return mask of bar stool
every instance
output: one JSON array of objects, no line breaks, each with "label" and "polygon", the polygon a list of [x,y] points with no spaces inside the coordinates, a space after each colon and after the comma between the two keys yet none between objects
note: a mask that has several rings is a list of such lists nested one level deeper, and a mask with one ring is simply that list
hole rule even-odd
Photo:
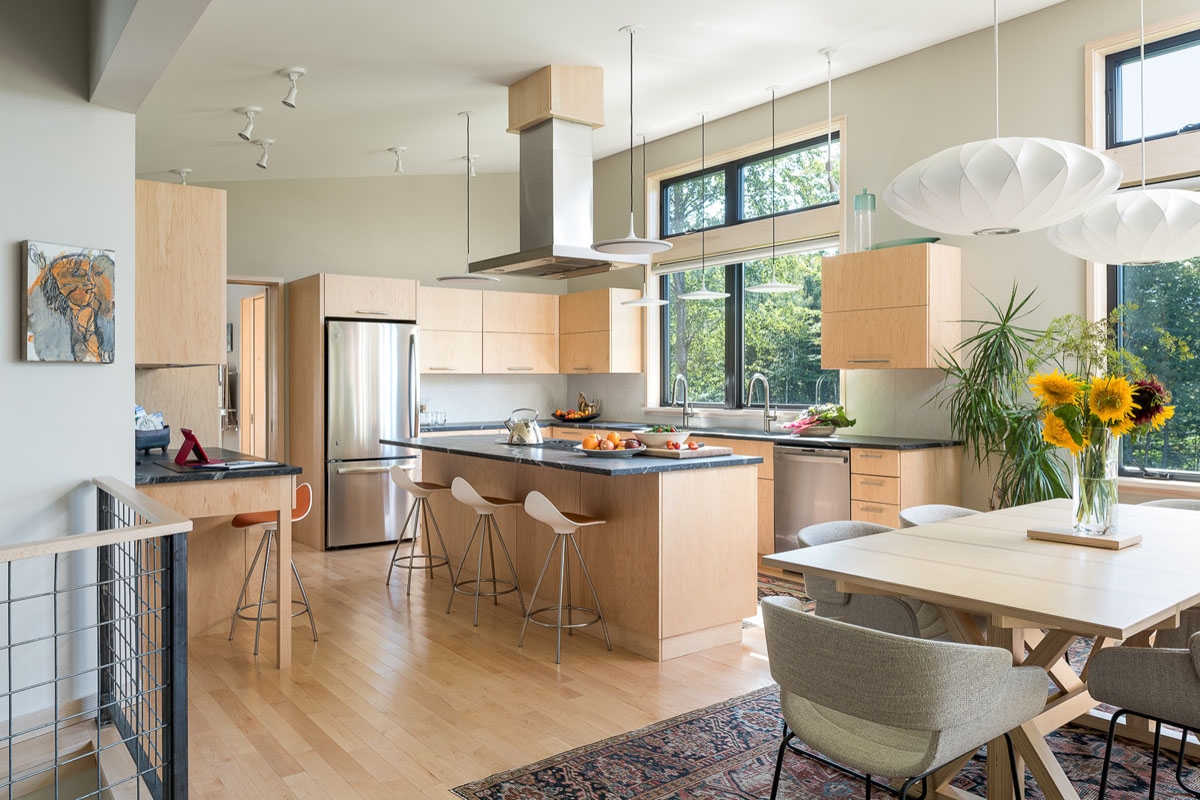
[{"label": "bar stool", "polygon": [[[531,596],[530,609],[526,614],[517,646],[522,648],[527,626],[531,621],[539,626],[556,628],[556,664],[560,663],[562,630],[566,628],[570,636],[574,628],[585,627],[599,622],[603,629],[607,650],[612,651],[608,630],[593,583],[574,535],[580,528],[603,524],[605,520],[559,511],[548,498],[534,490],[526,497],[524,505],[525,512],[535,519],[548,525],[557,535],[547,555]],[[570,583],[570,572],[567,562],[567,544],[569,540],[595,602],[595,609],[572,605]],[[556,548],[560,548],[560,572],[558,604],[535,609],[533,605]],[[532,618],[535,614],[557,610],[557,622],[545,622]],[[592,619],[578,623],[573,622],[573,611],[592,615]],[[563,624],[562,618],[564,609],[567,613],[567,624]],[[564,606],[564,587],[566,592],[566,603]]]},{"label": "bar stool", "polygon": [[[393,568],[398,566],[409,571],[405,595],[411,594],[412,570],[427,570],[432,581],[434,568],[446,566],[453,584],[455,576],[451,567],[447,549],[427,498],[435,492],[448,490],[449,486],[425,481],[413,481],[407,468],[395,464],[389,471],[393,482],[400,488],[412,495],[416,501],[405,520],[391,558],[385,583],[389,583]],[[434,531],[443,552],[441,556],[430,553],[416,553],[416,547],[422,519],[424,519],[426,549],[429,550],[429,523],[432,522]],[[408,555],[399,556],[398,552],[410,519],[413,523],[412,544]]]},{"label": "bar stool", "polygon": [[[236,515],[230,524],[235,528],[242,529],[259,526],[264,529],[257,551],[248,570],[232,616],[229,640],[233,640],[236,623],[238,618],[256,622],[254,656],[258,655],[261,622],[278,620],[278,616],[263,617],[263,606],[277,604],[277,600],[264,600],[271,549],[278,526],[275,512],[252,512]],[[297,505],[292,512],[292,523],[302,521],[312,509],[312,488],[306,481],[296,488]],[[293,559],[290,564],[303,600],[292,600],[293,605],[300,606],[300,610],[290,614],[291,618],[308,614],[314,642],[317,642],[317,633],[311,607]],[[262,571],[262,583],[258,602],[242,603],[262,550],[266,549]],[[245,615],[241,612],[257,607],[256,615]]]},{"label": "bar stool", "polygon": [[[477,560],[476,578],[472,580],[455,580],[446,613],[450,614],[455,592],[475,596],[473,625],[478,626],[479,597],[493,597],[494,604],[498,604],[498,596],[517,591],[522,614],[526,611],[516,572],[499,528],[494,518],[494,513],[497,509],[520,505],[519,501],[481,495],[463,478],[455,476],[451,486],[452,496],[460,502],[473,508],[477,515],[477,520],[455,575],[460,577],[472,543],[479,532],[479,550]],[[505,559],[512,575],[512,580],[497,579],[494,555],[494,541],[499,541]],[[484,540],[486,535],[491,567],[491,578],[483,578],[482,571]],[[491,583],[492,591],[481,591],[482,583]],[[505,585],[510,587],[500,591],[499,585]],[[467,586],[474,586],[474,591],[468,590]]]}]

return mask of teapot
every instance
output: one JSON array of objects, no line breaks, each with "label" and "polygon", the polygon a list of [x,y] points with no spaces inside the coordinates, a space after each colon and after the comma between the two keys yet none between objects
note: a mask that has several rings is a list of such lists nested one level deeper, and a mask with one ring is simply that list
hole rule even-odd
[{"label": "teapot", "polygon": [[[541,444],[544,440],[540,427],[537,422],[538,412],[531,408],[519,408],[514,410],[504,424],[509,433],[507,443],[511,445],[530,445]],[[529,412],[533,415],[518,416],[519,412]]]}]

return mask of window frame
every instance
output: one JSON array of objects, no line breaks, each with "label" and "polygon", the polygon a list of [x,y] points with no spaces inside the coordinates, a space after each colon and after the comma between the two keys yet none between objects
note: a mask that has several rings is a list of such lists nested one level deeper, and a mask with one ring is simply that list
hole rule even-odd
[{"label": "window frame", "polygon": [[[836,205],[840,204],[841,188],[839,184],[838,198],[830,201],[748,218],[742,217],[742,168],[745,166],[825,144],[830,140],[827,133],[797,142],[778,146],[772,150],[763,151],[699,169],[661,181],[658,188],[659,198],[659,230],[662,239],[668,239],[706,231],[710,231]],[[669,206],[667,200],[667,192],[673,186],[698,177],[724,171],[725,183],[725,221],[720,224],[683,230],[667,234]],[[841,129],[834,129],[832,140],[841,144]]]},{"label": "window frame", "polygon": [[[1141,137],[1118,140],[1116,136],[1118,116],[1117,107],[1120,97],[1117,91],[1117,80],[1120,67],[1140,57],[1140,46],[1136,46],[1107,54],[1104,58],[1104,70],[1105,134],[1106,150],[1140,143]],[[1200,27],[1168,37],[1145,43],[1145,54],[1147,59],[1165,52],[1192,47],[1200,47]],[[1147,142],[1166,139],[1195,131],[1187,131],[1175,130],[1145,137]]]}]

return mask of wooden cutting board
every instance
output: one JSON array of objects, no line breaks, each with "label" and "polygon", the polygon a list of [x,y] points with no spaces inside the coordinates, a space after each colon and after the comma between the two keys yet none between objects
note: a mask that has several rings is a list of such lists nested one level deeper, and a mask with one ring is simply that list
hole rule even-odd
[{"label": "wooden cutting board", "polygon": [[712,457],[732,455],[732,449],[728,447],[714,446],[705,446],[692,451],[685,446],[679,450],[664,448],[647,448],[644,455],[667,458],[678,458],[676,459],[703,457]]},{"label": "wooden cutting board", "polygon": [[1143,538],[1140,533],[1129,531],[1118,531],[1102,536],[1088,536],[1076,533],[1070,525],[1066,524],[1059,525],[1046,525],[1039,529],[1029,529],[1026,536],[1030,539],[1065,543],[1105,549],[1119,550],[1140,544]]}]

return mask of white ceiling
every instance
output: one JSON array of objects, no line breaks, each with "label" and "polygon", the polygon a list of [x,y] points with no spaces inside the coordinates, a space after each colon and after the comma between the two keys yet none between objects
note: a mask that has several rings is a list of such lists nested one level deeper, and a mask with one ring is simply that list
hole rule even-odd
[{"label": "white ceiling", "polygon": [[[607,126],[594,132],[594,154],[598,158],[620,151],[628,144],[627,38],[616,29],[631,22],[645,26],[636,39],[636,128],[653,139],[695,126],[695,113],[702,108],[714,119],[764,102],[764,86],[779,84],[784,95],[825,81],[825,64],[817,49],[836,45],[835,78],[991,25],[992,4],[986,0],[605,0],[425,0],[214,0],[137,114],[137,168],[140,176],[168,179],[171,168],[191,167],[193,181],[390,175],[394,162],[388,146],[407,146],[405,168],[411,174],[461,171],[464,147],[461,109],[479,111],[472,124],[472,146],[481,172],[516,171],[518,159],[517,137],[506,133],[508,84],[549,63],[603,66]],[[235,137],[245,120],[231,111],[242,105],[262,105],[253,135],[276,139],[267,173],[254,167],[259,149]],[[281,105],[289,83],[274,71],[289,66],[305,66],[296,110]],[[1002,0],[1002,20],[1023,15],[1062,0]]]}]

